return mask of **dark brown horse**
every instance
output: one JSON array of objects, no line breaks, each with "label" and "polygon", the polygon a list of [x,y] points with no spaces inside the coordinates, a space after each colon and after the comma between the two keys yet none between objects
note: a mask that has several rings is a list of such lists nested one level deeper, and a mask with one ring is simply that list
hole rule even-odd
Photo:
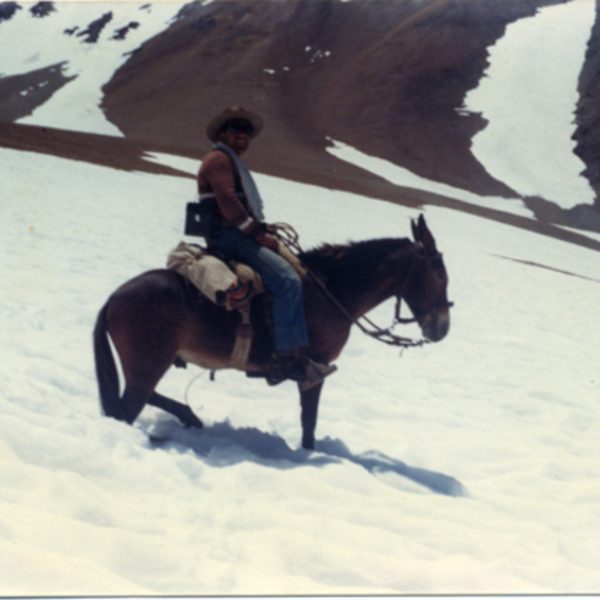
[{"label": "dark brown horse", "polygon": [[[229,312],[207,300],[198,300],[198,295],[180,275],[171,270],[152,270],[132,279],[114,292],[99,313],[94,332],[95,361],[102,408],[107,416],[133,423],[145,405],[149,404],[168,411],[189,426],[202,427],[202,423],[187,406],[156,393],[155,387],[174,361],[189,362],[211,370],[229,368],[236,330],[241,318],[237,311]],[[449,330],[449,303],[446,296],[447,274],[433,237],[421,215],[417,223],[412,223],[414,241],[407,239],[379,239],[339,246],[326,245],[299,256],[311,273],[303,281],[306,319],[310,343],[307,355],[316,362],[328,364],[338,357],[348,339],[353,322],[384,301],[395,296],[407,303],[427,340],[436,342],[444,338]],[[248,375],[260,372],[274,350],[273,338],[266,315],[266,301],[260,295],[252,300],[251,319],[255,332],[246,368]],[[322,383],[301,393],[302,447],[312,450]],[[109,334],[120,359],[126,382],[124,394],[120,398],[118,375],[108,338]]]}]

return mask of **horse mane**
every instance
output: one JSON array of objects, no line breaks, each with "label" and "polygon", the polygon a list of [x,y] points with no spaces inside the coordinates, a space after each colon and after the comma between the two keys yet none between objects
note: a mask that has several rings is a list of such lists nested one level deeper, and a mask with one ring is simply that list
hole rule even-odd
[{"label": "horse mane", "polygon": [[368,286],[371,280],[377,276],[378,267],[385,258],[412,245],[411,239],[406,238],[381,238],[343,244],[323,244],[306,252],[301,253],[299,257],[308,268],[331,287],[337,284],[356,282]]}]

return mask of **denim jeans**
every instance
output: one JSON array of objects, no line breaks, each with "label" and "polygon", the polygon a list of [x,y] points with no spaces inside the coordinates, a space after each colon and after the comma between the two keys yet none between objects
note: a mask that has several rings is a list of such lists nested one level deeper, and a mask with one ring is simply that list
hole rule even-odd
[{"label": "denim jeans", "polygon": [[236,228],[232,227],[226,227],[211,241],[211,245],[224,254],[253,268],[261,277],[265,287],[273,296],[273,321],[276,349],[280,351],[309,346],[304,313],[301,278],[288,262],[276,253],[258,243]]}]

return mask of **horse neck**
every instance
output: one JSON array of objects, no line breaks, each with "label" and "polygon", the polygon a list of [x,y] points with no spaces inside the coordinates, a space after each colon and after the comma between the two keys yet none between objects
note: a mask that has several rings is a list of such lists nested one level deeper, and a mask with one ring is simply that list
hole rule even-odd
[{"label": "horse neck", "polygon": [[[314,261],[318,277],[321,272],[326,288],[354,319],[365,314],[397,293],[410,270],[413,244],[408,239],[383,239],[364,242],[347,246],[339,246],[332,249],[339,255]],[[397,253],[401,256],[393,271],[384,267],[386,261],[391,255]]]}]

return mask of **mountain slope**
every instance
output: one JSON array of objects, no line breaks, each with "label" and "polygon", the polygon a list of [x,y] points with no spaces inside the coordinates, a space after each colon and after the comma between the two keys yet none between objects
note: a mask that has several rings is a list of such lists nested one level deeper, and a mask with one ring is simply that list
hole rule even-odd
[{"label": "mountain slope", "polygon": [[404,0],[363,2],[333,2],[328,0],[275,2],[241,0],[188,5],[170,28],[146,43],[118,70],[104,89],[103,107],[109,119],[129,137],[138,140],[164,140],[191,149],[208,147],[202,131],[208,118],[227,104],[248,106],[264,115],[268,124],[254,159],[255,166],[265,172],[321,183],[335,177],[340,163],[323,152],[329,137],[404,166],[422,176],[479,193],[514,196],[510,188],[491,178],[469,152],[470,136],[485,124],[479,117],[458,115],[466,91],[476,86],[486,66],[486,47],[501,37],[508,22],[534,13],[537,7],[554,2],[500,0],[408,2]]},{"label": "mountain slope", "polygon": [[[87,131],[127,137],[138,148],[170,148],[180,154],[200,158],[210,145],[203,132],[206,121],[227,104],[250,106],[265,116],[268,126],[248,157],[249,166],[261,172],[414,206],[434,202],[462,209],[461,203],[391,184],[376,173],[370,173],[327,152],[333,139],[401,166],[422,177],[480,194],[514,198],[520,196],[503,182],[493,178],[471,153],[472,137],[487,125],[482,115],[463,110],[466,93],[477,87],[488,65],[489,48],[503,38],[507,26],[561,0],[381,0],[346,2],[331,0],[218,0],[207,3],[28,3],[1,2],[0,27],[6,49],[0,68],[0,120],[72,129],[85,119]],[[585,160],[592,185],[600,185],[594,139],[597,135],[595,73],[597,34],[595,28],[581,77],[576,151]],[[529,197],[524,200],[540,221],[600,230],[600,211],[588,204],[566,211],[543,198]],[[21,137],[37,138],[28,131]]]}]

